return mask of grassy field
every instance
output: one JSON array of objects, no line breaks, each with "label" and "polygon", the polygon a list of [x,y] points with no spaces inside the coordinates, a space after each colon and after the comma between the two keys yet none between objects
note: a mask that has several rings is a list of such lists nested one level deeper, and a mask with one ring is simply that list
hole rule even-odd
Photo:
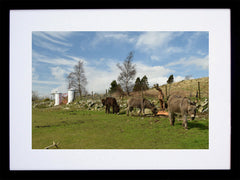
[{"label": "grassy field", "polygon": [[59,145],[60,149],[208,149],[208,116],[199,115],[194,121],[189,121],[189,130],[185,130],[182,126],[182,121],[176,121],[175,126],[170,126],[168,117],[157,117],[146,116],[142,117],[138,116],[127,116],[123,113],[119,115],[111,114],[107,114],[103,111],[98,111],[80,110],[76,108],[52,108],[36,108],[32,110],[32,149],[41,149],[53,143],[53,141],[61,143]]},{"label": "grassy field", "polygon": [[[155,117],[147,116],[141,117],[137,116],[129,117],[125,115],[126,99],[121,100],[117,99],[121,106],[121,115],[105,114],[104,109],[101,105],[100,97],[97,97],[98,101],[91,102],[91,97],[87,97],[83,102],[76,99],[72,105],[53,106],[54,102],[34,102],[32,112],[32,149],[42,149],[52,144],[54,142],[60,142],[59,147],[62,149],[208,149],[209,143],[208,112],[202,113],[199,112],[195,120],[188,123],[189,130],[185,130],[182,126],[182,121],[176,121],[174,127],[170,126],[168,117]],[[208,77],[188,80],[172,83],[170,90],[168,84],[167,89],[167,94],[177,92],[177,93],[193,99],[198,88],[198,82],[200,82],[201,90],[201,98],[203,102],[208,96]],[[159,93],[156,89],[152,88],[143,93],[145,98],[151,100],[159,109],[159,102],[157,98]],[[140,92],[133,92],[131,96],[141,96]],[[164,93],[166,93],[166,85],[161,86]],[[92,108],[90,103],[95,103]]]}]

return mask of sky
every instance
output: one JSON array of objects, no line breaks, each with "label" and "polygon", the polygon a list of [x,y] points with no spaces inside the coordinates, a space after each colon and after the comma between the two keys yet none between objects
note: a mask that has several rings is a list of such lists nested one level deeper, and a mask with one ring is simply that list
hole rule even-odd
[{"label": "sky", "polygon": [[66,78],[78,61],[83,61],[83,66],[88,83],[86,88],[89,93],[103,93],[109,88],[112,81],[118,78],[120,71],[116,65],[118,63],[122,64],[132,50],[134,54],[132,62],[136,67],[136,75],[133,81],[138,77],[142,78],[146,74],[150,87],[157,83],[160,85],[164,85],[172,73],[174,77],[174,82],[183,81],[187,75],[194,79],[209,76],[209,33],[206,31],[85,31],[34,31],[32,34],[32,90],[38,92],[38,96],[48,96],[53,92],[57,91],[63,93],[67,93],[67,83]]}]

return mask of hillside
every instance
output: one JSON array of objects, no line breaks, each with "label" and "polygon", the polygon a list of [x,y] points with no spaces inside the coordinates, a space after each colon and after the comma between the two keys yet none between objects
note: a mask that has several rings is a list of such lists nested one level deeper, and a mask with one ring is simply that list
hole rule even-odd
[{"label": "hillside", "polygon": [[[200,82],[200,86],[201,98],[208,98],[209,92],[209,79],[208,77],[204,77],[202,78],[186,80],[183,80],[179,82],[175,82],[170,85],[169,84],[161,85],[160,88],[161,88],[163,92],[165,97],[166,97],[173,94],[177,94],[188,97],[196,97],[196,95],[198,88],[198,82]],[[159,92],[154,88],[152,88],[144,92],[144,96],[154,97],[158,96]],[[141,93],[134,92],[136,93],[132,93],[133,97],[134,95],[138,95]]]},{"label": "hillside", "polygon": [[[197,103],[203,107],[200,111],[201,112],[208,108],[209,80],[208,76],[203,78],[193,79],[189,80],[185,80],[178,82],[172,83],[171,86],[169,85],[164,85],[160,86],[164,94],[165,98],[169,96],[169,92],[170,92],[171,95],[176,94],[184,96],[189,97],[194,100],[196,96],[196,94],[198,87],[198,82],[200,82],[201,97],[201,101]],[[105,109],[101,102],[101,99],[106,97],[103,95],[100,95],[92,97],[92,96],[81,98],[83,99],[77,98],[74,101],[74,102],[68,105],[58,106],[54,107],[54,100],[52,100],[32,101],[32,107],[35,108],[51,108],[55,109],[62,108],[75,108],[93,110],[101,111]],[[143,92],[144,97],[150,100],[155,104],[158,109],[160,106],[158,99],[159,92],[154,88],[152,88],[148,90]],[[119,98],[121,97],[115,94],[109,96],[117,97],[116,98],[122,111],[125,111],[127,107],[127,99],[130,97]],[[129,94],[131,95],[129,96],[135,96],[141,97],[142,93],[140,92],[133,92]],[[166,95],[166,86],[167,88],[167,96]],[[169,87],[170,87],[170,91],[169,91]]]}]

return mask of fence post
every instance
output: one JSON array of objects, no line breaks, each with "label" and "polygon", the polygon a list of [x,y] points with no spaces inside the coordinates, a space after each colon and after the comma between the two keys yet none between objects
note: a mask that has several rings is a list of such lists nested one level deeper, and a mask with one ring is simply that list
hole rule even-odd
[{"label": "fence post", "polygon": [[165,90],[165,98],[167,98],[167,85],[166,83]]},{"label": "fence post", "polygon": [[198,98],[200,99],[201,98],[200,87],[200,82],[198,82]]},{"label": "fence post", "polygon": [[144,110],[143,105],[143,87],[141,87],[141,94],[142,98],[141,103],[141,113],[143,116],[143,108]]}]

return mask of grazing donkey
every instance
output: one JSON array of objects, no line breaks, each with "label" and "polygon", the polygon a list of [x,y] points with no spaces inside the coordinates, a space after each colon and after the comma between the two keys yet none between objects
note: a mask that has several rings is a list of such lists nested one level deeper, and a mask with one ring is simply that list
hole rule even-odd
[{"label": "grazing donkey", "polygon": [[118,104],[117,103],[116,99],[112,97],[107,97],[106,99],[102,99],[102,103],[105,107],[106,106],[105,114],[106,113],[110,113],[110,108],[111,106],[113,110],[113,114],[116,113],[118,114],[120,110],[120,108]]},{"label": "grazing donkey", "polygon": [[144,98],[133,98],[135,97],[131,98],[127,101],[128,106],[127,111],[127,115],[129,115],[129,111],[131,112],[133,109],[135,107],[140,109],[139,116],[141,113],[142,112],[144,116],[144,109],[147,108],[151,109],[151,110],[155,116],[157,113],[157,108],[153,105],[155,104],[150,103],[150,101]]}]

